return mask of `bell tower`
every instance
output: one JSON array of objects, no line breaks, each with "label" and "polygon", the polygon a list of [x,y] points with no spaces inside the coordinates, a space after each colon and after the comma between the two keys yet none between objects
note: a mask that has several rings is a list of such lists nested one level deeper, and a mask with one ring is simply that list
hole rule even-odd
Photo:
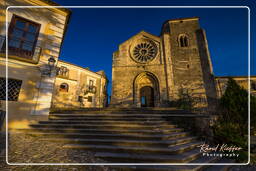
[{"label": "bell tower", "polygon": [[168,73],[169,94],[170,100],[179,99],[181,94],[185,94],[190,96],[193,100],[198,108],[207,107],[213,105],[213,102],[216,98],[216,92],[211,62],[208,49],[208,46],[204,30],[201,29],[199,23],[199,17],[194,17],[192,18],[186,18],[170,20],[166,21],[163,26],[162,31],[163,52],[166,62],[166,66]]}]

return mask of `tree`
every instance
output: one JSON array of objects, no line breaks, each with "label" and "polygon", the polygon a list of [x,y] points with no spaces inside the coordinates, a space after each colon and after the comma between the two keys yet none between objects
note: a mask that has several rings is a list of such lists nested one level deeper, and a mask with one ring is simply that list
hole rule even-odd
[{"label": "tree", "polygon": [[[235,145],[243,148],[244,151],[241,151],[242,161],[247,159],[247,148],[248,143],[247,139],[248,129],[248,98],[249,96],[247,91],[243,88],[238,85],[231,77],[228,81],[226,90],[223,96],[221,97],[219,105],[220,110],[220,114],[219,118],[217,122],[213,128],[216,143],[226,143],[230,145]],[[250,107],[251,115],[251,126],[255,129],[256,117],[256,98],[250,94],[250,98],[251,104],[250,102],[251,109]]]}]

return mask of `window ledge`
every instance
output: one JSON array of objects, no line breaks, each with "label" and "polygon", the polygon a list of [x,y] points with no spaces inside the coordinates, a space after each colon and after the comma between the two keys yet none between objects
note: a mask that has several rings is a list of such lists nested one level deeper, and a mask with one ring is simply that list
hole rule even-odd
[{"label": "window ledge", "polygon": [[[39,62],[39,60],[35,60],[37,61],[31,59],[27,59],[16,55],[9,55],[8,57],[9,59],[13,59],[21,61],[30,63],[34,64],[38,64]],[[6,54],[2,52],[0,52],[0,57],[2,58],[6,58]]]}]

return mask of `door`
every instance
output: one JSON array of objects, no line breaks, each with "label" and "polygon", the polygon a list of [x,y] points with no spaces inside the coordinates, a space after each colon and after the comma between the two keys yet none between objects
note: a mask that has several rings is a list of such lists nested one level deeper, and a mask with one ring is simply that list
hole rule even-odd
[{"label": "door", "polygon": [[141,107],[154,107],[154,91],[152,87],[148,86],[145,86],[141,88],[140,91],[140,97]]}]

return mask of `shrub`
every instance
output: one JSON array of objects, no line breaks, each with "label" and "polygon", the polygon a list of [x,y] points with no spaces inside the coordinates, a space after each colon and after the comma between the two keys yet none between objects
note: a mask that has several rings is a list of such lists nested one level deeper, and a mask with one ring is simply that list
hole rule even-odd
[{"label": "shrub", "polygon": [[[221,98],[219,103],[220,115],[216,123],[213,128],[214,136],[216,143],[225,143],[229,145],[233,145],[238,146],[243,148],[243,151],[240,152],[240,156],[239,160],[242,161],[247,160],[247,155],[248,141],[247,137],[248,131],[248,92],[237,84],[233,79],[229,79],[226,90],[224,94]],[[251,124],[255,129],[256,113],[256,98],[250,95],[251,99]]]}]

